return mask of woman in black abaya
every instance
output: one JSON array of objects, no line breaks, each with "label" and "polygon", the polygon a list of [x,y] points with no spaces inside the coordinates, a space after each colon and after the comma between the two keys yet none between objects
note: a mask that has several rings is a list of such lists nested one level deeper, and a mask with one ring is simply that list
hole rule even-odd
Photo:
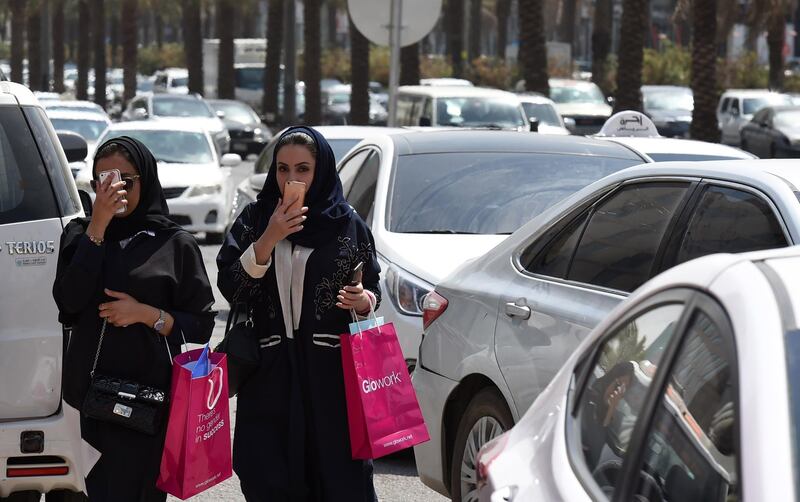
[{"label": "woman in black abaya", "polygon": [[[93,173],[96,196],[91,219],[76,219],[68,224],[62,237],[54,294],[62,323],[74,326],[65,358],[63,393],[65,402],[80,410],[87,392],[103,319],[108,322],[97,364],[97,372],[169,391],[171,378],[171,355],[179,354],[181,342],[207,343],[214,325],[213,295],[198,247],[193,237],[168,219],[168,210],[157,173],[156,161],[144,144],[130,137],[113,138],[100,146],[94,159]],[[102,455],[86,479],[88,498],[93,501],[164,501],[167,495],[156,488],[166,425],[166,415],[157,434],[151,436],[114,424],[81,416],[81,436]],[[112,185],[110,177],[100,184],[98,173],[118,168],[123,181]]]},{"label": "woman in black abaya", "polygon": [[[363,315],[380,302],[379,270],[371,231],[344,199],[332,150],[323,137],[311,127],[293,127],[279,139],[265,185],[256,202],[247,206],[232,228],[217,258],[219,289],[230,302],[244,304],[252,311],[261,349],[259,370],[241,388],[238,398],[233,460],[246,500],[253,502],[313,501],[356,502],[375,501],[371,463],[351,458],[339,335],[347,332],[351,319],[350,308]],[[283,200],[285,182],[303,180],[308,188],[303,209],[290,209],[294,200]],[[363,262],[363,281],[355,286],[349,286],[351,271],[358,262]]]}]

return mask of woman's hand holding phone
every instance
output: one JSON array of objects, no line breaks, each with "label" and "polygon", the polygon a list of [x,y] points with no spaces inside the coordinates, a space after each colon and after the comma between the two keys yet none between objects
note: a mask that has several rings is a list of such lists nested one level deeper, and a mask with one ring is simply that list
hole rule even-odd
[{"label": "woman's hand holding phone", "polygon": [[111,176],[107,176],[97,184],[96,195],[92,211],[91,222],[87,230],[91,236],[102,241],[106,228],[116,214],[121,210],[124,212],[127,204],[125,197],[128,193],[123,189],[124,183],[117,177]]},{"label": "woman's hand holding phone", "polygon": [[277,242],[284,239],[290,235],[303,229],[303,223],[306,219],[305,213],[308,211],[308,207],[302,207],[298,209],[291,209],[290,206],[296,202],[297,198],[290,200],[279,199],[278,204],[269,221],[267,228],[255,244],[256,260],[259,264],[265,264],[268,260]]}]

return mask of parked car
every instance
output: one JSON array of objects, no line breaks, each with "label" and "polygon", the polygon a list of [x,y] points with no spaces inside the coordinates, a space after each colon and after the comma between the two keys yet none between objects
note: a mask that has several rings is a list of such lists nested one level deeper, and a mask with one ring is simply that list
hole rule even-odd
[{"label": "parked car", "polygon": [[[518,95],[520,101],[528,119],[534,118],[538,121],[537,132],[545,134],[570,135],[570,133],[564,121],[556,109],[553,101],[546,97],[539,94],[531,93]],[[575,122],[570,119],[573,126]]]},{"label": "parked car", "polygon": [[562,199],[605,175],[644,161],[643,157],[620,145],[593,139],[486,130],[424,130],[371,136],[354,147],[338,166],[345,197],[371,228],[381,268],[381,289],[385,295],[380,314],[389,322],[393,322],[405,357],[410,367],[415,367],[423,326],[423,298],[442,279],[464,262],[481,255],[501,242],[531,218]]},{"label": "parked car", "polygon": [[139,121],[152,118],[160,118],[169,117],[190,118],[196,123],[201,125],[211,135],[219,156],[229,152],[230,145],[230,136],[224,124],[204,99],[197,95],[148,94],[134,97],[129,103],[122,115],[122,120],[134,120]]},{"label": "parked car", "polygon": [[796,279],[800,263],[800,252],[797,247],[737,255],[714,255],[691,261],[667,272],[648,282],[603,320],[572,355],[549,386],[512,430],[486,444],[477,456],[476,473],[481,501],[587,500],[706,501],[756,500],[796,500],[799,488],[795,466],[798,461],[798,385],[800,350],[797,344],[796,313],[800,307],[800,288]]},{"label": "parked car", "polygon": [[800,244],[800,172],[791,161],[731,160],[726,161],[657,163],[633,167],[613,174],[589,186],[539,215],[481,258],[452,271],[424,301],[424,333],[413,381],[432,441],[414,447],[419,477],[430,487],[459,501],[477,489],[475,473],[477,449],[518,421],[594,327],[632,291],[657,274],[687,260],[719,252],[741,252]]},{"label": "parked car", "polygon": [[108,115],[101,106],[91,101],[77,100],[49,100],[42,103],[42,104],[46,111],[56,110],[82,112],[87,113],[94,113],[102,116],[108,118]]},{"label": "parked car", "polygon": [[478,127],[504,129],[521,131],[530,129],[530,125],[517,96],[512,93],[495,89],[466,86],[402,86],[398,88],[396,123],[399,126],[456,127]]},{"label": "parked car", "polygon": [[689,137],[689,129],[692,119],[694,104],[692,91],[689,87],[666,85],[645,85],[641,87],[644,113],[655,123],[660,135],[668,137]]},{"label": "parked car", "polygon": [[786,95],[764,90],[748,89],[750,90],[727,90],[721,95],[717,110],[717,118],[721,134],[721,143],[730,145],[739,146],[741,141],[740,130],[752,119],[754,114],[766,106],[792,106],[791,98]]},{"label": "parked car", "polygon": [[68,162],[84,159],[87,145],[81,137],[68,132],[57,134],[32,92],[22,85],[4,81],[0,85],[0,137],[2,141],[0,169],[0,266],[3,276],[4,293],[0,302],[0,486],[0,498],[13,496],[12,500],[40,500],[40,492],[48,492],[48,501],[78,500],[75,492],[83,490],[88,469],[83,458],[84,444],[80,436],[80,412],[62,402],[61,391],[64,351],[71,333],[59,324],[59,313],[52,294],[61,234],[68,221],[83,215],[80,197],[68,167]]},{"label": "parked car", "polygon": [[[100,144],[112,138],[127,135],[142,141],[153,153],[158,163],[158,174],[170,212],[169,218],[191,232],[204,232],[208,243],[221,243],[229,224],[231,193],[230,172],[226,168],[236,166],[242,161],[238,154],[225,154],[220,158],[207,131],[193,119],[165,119],[154,121],[124,122],[113,124],[100,140]],[[88,186],[90,172],[77,177],[78,186]]]},{"label": "parked car", "polygon": [[557,111],[565,119],[572,119],[575,123],[572,134],[587,135],[597,133],[612,113],[612,109],[598,86],[594,83],[585,81],[551,78],[549,82],[550,90],[550,98],[555,102]]},{"label": "parked car", "polygon": [[[323,123],[333,125],[347,125],[352,123],[350,115],[350,103],[352,91],[350,84],[331,85],[322,91],[323,107]],[[376,96],[369,94],[369,125],[386,125],[388,115],[387,111],[379,102]]]},{"label": "parked car", "polygon": [[465,79],[457,78],[448,78],[443,77],[439,78],[424,78],[420,79],[420,85],[427,86],[461,86],[472,87],[475,85],[470,81]]},{"label": "parked car", "polygon": [[222,119],[231,137],[230,148],[231,152],[239,154],[243,157],[253,154],[258,155],[263,149],[272,137],[270,129],[263,124],[254,110],[243,102],[232,100],[206,100],[212,109],[218,114],[223,113]]},{"label": "parked car", "polygon": [[188,94],[188,85],[189,77],[188,70],[184,68],[168,68],[157,71],[152,75],[155,77],[153,85],[153,92],[160,93],[165,93],[183,95]]},{"label": "parked car", "polygon": [[98,139],[106,130],[111,124],[110,119],[106,116],[92,112],[60,110],[59,109],[45,108],[46,114],[56,130],[64,130],[73,132],[82,136],[86,141],[90,150],[93,151]]},{"label": "parked car", "polygon": [[800,106],[765,107],[754,114],[753,119],[741,129],[741,148],[764,158],[790,157],[795,158],[800,157]]}]

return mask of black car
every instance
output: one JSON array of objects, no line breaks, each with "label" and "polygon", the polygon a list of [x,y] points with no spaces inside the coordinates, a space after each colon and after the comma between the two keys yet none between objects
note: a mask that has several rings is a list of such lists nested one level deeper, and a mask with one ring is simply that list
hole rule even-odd
[{"label": "black car", "polygon": [[272,137],[270,129],[262,123],[255,111],[248,105],[242,102],[234,100],[206,100],[213,110],[220,116],[228,130],[231,138],[230,152],[239,154],[243,157],[253,154],[258,155],[263,149]]},{"label": "black car", "polygon": [[741,129],[741,148],[750,152],[761,158],[800,158],[800,106],[773,106],[763,108],[754,114],[753,118]]},{"label": "black car", "polygon": [[646,85],[641,87],[644,112],[652,119],[660,135],[668,137],[688,137],[693,111],[693,94],[691,89],[687,87],[663,85]]}]

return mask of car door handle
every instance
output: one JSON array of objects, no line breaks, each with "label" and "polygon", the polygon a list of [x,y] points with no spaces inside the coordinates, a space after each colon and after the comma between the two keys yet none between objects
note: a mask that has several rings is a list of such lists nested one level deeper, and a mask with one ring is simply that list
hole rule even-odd
[{"label": "car door handle", "polygon": [[505,312],[507,316],[512,317],[517,317],[526,320],[530,318],[531,314],[531,309],[526,305],[521,305],[515,302],[509,302],[505,304]]}]

